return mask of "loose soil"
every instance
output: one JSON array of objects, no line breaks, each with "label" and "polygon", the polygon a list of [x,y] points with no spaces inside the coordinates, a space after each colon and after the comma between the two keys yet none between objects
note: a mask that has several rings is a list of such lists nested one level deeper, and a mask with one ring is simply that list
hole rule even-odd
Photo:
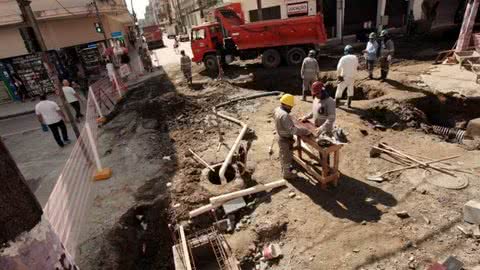
[{"label": "loose soil", "polygon": [[[252,269],[259,263],[258,254],[266,244],[277,243],[281,246],[283,257],[268,263],[268,269],[424,269],[435,261],[442,261],[452,254],[464,262],[467,269],[480,264],[480,242],[461,233],[455,226],[462,225],[462,205],[480,193],[480,183],[474,180],[463,190],[447,190],[427,182],[422,168],[392,175],[384,183],[368,182],[366,176],[399,167],[398,161],[384,154],[379,158],[369,158],[370,146],[383,142],[406,152],[435,159],[455,155],[462,156],[450,162],[455,167],[479,173],[480,151],[467,151],[458,144],[445,143],[438,137],[425,134],[420,128],[422,124],[461,127],[463,123],[479,115],[478,102],[433,96],[417,84],[421,73],[429,69],[431,57],[445,44],[430,40],[430,46],[423,44],[416,51],[418,59],[405,51],[410,43],[401,41],[398,45],[399,57],[392,67],[389,81],[366,80],[367,74],[363,69],[356,84],[356,98],[351,109],[341,106],[337,111],[336,124],[346,130],[350,142],[341,149],[340,171],[342,175],[338,187],[324,190],[302,172],[299,179],[289,182],[287,187],[246,197],[248,206],[232,216],[239,228],[225,235],[243,269]],[[275,71],[274,79],[270,70],[262,70],[253,62],[245,62],[243,66],[228,67],[225,73],[232,78],[252,73],[255,81],[239,86],[209,80],[203,72],[195,72],[194,80],[207,80],[203,87],[192,89],[182,83],[179,68],[168,69],[167,73],[131,91],[112,115],[103,129],[104,159],[117,173],[111,184],[105,183],[96,198],[89,222],[103,225],[93,226],[81,250],[83,269],[171,269],[171,251],[168,247],[173,241],[167,224],[188,224],[187,233],[211,226],[215,218],[206,213],[188,223],[188,212],[208,203],[212,194],[201,181],[204,167],[187,154],[190,147],[211,165],[221,163],[238,134],[239,126],[212,117],[211,110],[214,105],[229,99],[265,91],[276,90],[299,94],[298,68],[286,67]],[[224,108],[226,113],[247,123],[254,132],[249,141],[245,186],[281,180],[278,148],[274,140],[273,110],[278,106],[278,97],[272,96],[231,104]],[[322,71],[330,92],[335,86],[333,74],[336,62],[322,64]],[[299,118],[311,109],[311,102],[299,102],[291,114]],[[409,218],[402,219],[397,216],[397,211],[408,211]],[[218,123],[226,146],[219,145]],[[388,129],[396,123],[404,125],[400,130]],[[372,123],[382,123],[387,129],[378,129]],[[217,219],[225,218],[220,209],[216,214]],[[273,144],[273,155],[268,154]],[[147,227],[145,231],[142,226],[143,220]],[[335,55],[327,59],[338,59]]]}]

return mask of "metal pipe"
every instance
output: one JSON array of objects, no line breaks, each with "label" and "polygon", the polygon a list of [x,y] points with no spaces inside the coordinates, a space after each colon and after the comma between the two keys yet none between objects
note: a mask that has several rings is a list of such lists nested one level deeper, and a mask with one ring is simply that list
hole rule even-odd
[{"label": "metal pipe", "polygon": [[229,164],[230,164],[233,156],[236,151],[237,151],[241,141],[243,137],[248,129],[248,126],[244,123],[239,120],[229,116],[223,114],[216,111],[216,109],[214,106],[213,110],[215,114],[216,115],[226,120],[230,121],[239,125],[243,127],[242,128],[236,140],[232,146],[226,158],[225,159],[219,172],[219,176],[222,184],[226,184],[227,183],[227,179],[225,177],[225,173]]}]

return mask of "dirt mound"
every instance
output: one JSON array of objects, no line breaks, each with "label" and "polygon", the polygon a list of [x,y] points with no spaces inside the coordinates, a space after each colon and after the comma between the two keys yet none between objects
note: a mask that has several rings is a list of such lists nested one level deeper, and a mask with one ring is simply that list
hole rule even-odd
[{"label": "dirt mound", "polygon": [[367,116],[377,121],[386,126],[392,126],[396,124],[401,126],[415,128],[419,128],[421,124],[428,122],[427,117],[424,112],[417,108],[413,105],[409,103],[400,101],[391,98],[381,100],[370,105],[370,106],[367,110]]}]

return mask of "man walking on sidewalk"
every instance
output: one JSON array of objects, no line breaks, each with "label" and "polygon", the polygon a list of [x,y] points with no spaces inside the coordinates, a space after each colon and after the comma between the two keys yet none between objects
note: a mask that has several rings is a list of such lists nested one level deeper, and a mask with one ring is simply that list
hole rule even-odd
[{"label": "man walking on sidewalk", "polygon": [[66,100],[74,109],[76,113],[76,118],[77,122],[79,122],[81,117],[83,117],[83,113],[82,115],[81,110],[80,102],[81,98],[79,94],[71,87],[70,88],[70,84],[68,80],[63,80],[63,85],[62,89]]},{"label": "man walking on sidewalk", "polygon": [[[63,120],[64,119],[64,115],[57,103],[47,100],[46,94],[42,94],[40,97],[40,102],[36,105],[35,110],[37,116],[39,121],[43,125],[47,125],[51,130],[55,140],[59,146],[63,148],[65,144],[70,144],[70,140],[69,140],[66,126]],[[63,134],[61,139],[59,132],[59,128]]]}]

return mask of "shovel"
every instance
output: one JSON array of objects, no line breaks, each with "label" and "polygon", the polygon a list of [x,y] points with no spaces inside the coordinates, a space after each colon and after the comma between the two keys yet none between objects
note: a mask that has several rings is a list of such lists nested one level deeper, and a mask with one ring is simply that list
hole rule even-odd
[{"label": "shovel", "polygon": [[[399,168],[387,171],[380,174],[376,175],[367,176],[367,180],[372,181],[378,182],[382,182],[386,180],[384,177],[386,175],[390,173],[396,172],[413,168],[415,168],[423,165],[421,164],[417,164],[409,166],[400,168]],[[460,155],[455,155],[457,156],[453,156],[427,162],[424,164],[429,164],[441,162],[447,160],[454,159],[460,157]]]}]

